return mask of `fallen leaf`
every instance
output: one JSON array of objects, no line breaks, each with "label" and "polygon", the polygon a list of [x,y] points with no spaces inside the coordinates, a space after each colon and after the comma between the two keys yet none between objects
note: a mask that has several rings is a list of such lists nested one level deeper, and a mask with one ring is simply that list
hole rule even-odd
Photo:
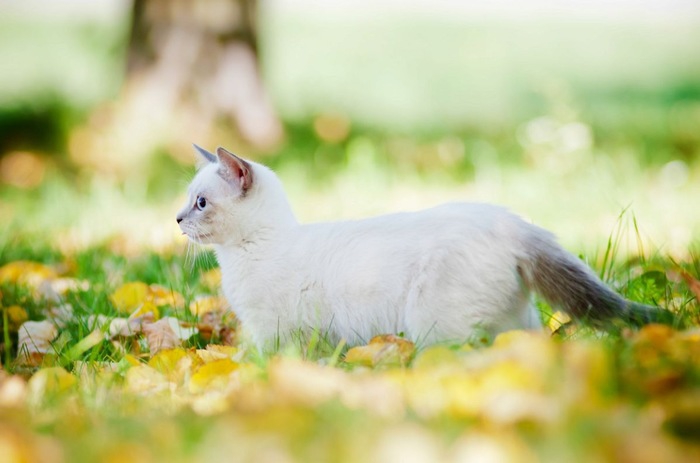
[{"label": "fallen leaf", "polygon": [[143,325],[147,323],[152,323],[154,320],[151,314],[147,313],[146,315],[133,318],[122,318],[118,317],[111,320],[108,331],[109,338],[114,338],[118,336],[129,337],[143,332]]},{"label": "fallen leaf", "polygon": [[146,337],[149,348],[152,355],[157,353],[162,350],[175,348],[180,346],[181,341],[171,327],[168,316],[153,323],[145,324],[143,327],[143,331]]},{"label": "fallen leaf", "polygon": [[206,346],[206,351],[214,353],[225,356],[230,359],[235,360],[244,352],[237,347],[233,346],[219,345],[214,344],[210,344]]},{"label": "fallen leaf", "polygon": [[142,317],[148,314],[150,314],[151,319],[156,320],[160,318],[160,312],[157,305],[153,302],[147,300],[139,305],[129,316],[130,319]]},{"label": "fallen leaf", "polygon": [[230,382],[230,375],[239,368],[239,364],[227,358],[206,363],[199,367],[189,380],[189,390],[193,393],[199,393],[208,389],[225,389]]},{"label": "fallen leaf", "polygon": [[0,408],[20,407],[23,406],[27,393],[27,385],[24,379],[17,375],[5,375],[3,371],[0,375]]},{"label": "fallen leaf", "polygon": [[679,333],[678,334],[679,339],[682,339],[691,342],[696,343],[700,343],[700,328],[692,328]]},{"label": "fallen leaf", "polygon": [[149,293],[149,287],[146,283],[140,282],[130,282],[124,284],[118,288],[108,297],[118,312],[125,314],[129,314],[138,308],[146,299]]},{"label": "fallen leaf", "polygon": [[314,406],[338,396],[348,380],[346,373],[338,369],[319,365],[314,363],[296,359],[280,358],[272,362],[268,370],[270,381],[275,391],[275,396],[280,400]]},{"label": "fallen leaf", "polygon": [[217,344],[208,344],[206,349],[197,349],[197,356],[205,363],[213,362],[217,360],[222,360],[227,359],[239,362],[243,355],[243,351],[237,347],[231,346],[224,346]]},{"label": "fallen leaf", "polygon": [[209,363],[214,361],[229,358],[224,354],[213,352],[203,349],[197,349],[196,352],[197,356],[205,363]]},{"label": "fallen leaf", "polygon": [[200,316],[212,312],[221,312],[225,310],[227,306],[226,302],[223,298],[216,296],[198,296],[189,304],[189,309],[192,314]]},{"label": "fallen leaf", "polygon": [[149,394],[156,393],[170,389],[170,383],[164,374],[151,367],[144,365],[139,365],[129,368],[126,373],[125,384],[126,390],[134,393],[143,394]]},{"label": "fallen leaf", "polygon": [[666,325],[658,324],[648,324],[640,329],[635,339],[635,344],[649,344],[656,348],[660,348],[663,346],[674,336],[675,332],[672,328]]},{"label": "fallen leaf", "polygon": [[187,379],[191,377],[194,370],[204,363],[193,351],[180,348],[174,349],[162,350],[149,360],[148,365],[166,376],[168,380],[177,385],[185,385]]},{"label": "fallen leaf", "polygon": [[179,293],[161,285],[153,284],[149,286],[148,297],[149,301],[159,307],[164,306],[180,307],[184,306],[184,297]]},{"label": "fallen leaf", "polygon": [[555,311],[546,322],[547,326],[553,334],[563,326],[571,322],[572,320],[570,316],[566,313],[562,311]]},{"label": "fallen leaf", "polygon": [[412,365],[413,371],[418,371],[423,370],[430,371],[442,366],[458,367],[460,366],[458,353],[445,346],[437,345],[429,347],[421,352],[416,358]]},{"label": "fallen leaf", "polygon": [[126,354],[122,359],[122,361],[129,365],[133,366],[137,366],[141,365],[141,363],[137,358],[130,354]]},{"label": "fallen leaf", "polygon": [[413,343],[405,339],[392,335],[380,335],[371,339],[368,345],[353,347],[345,354],[345,361],[348,363],[370,366],[385,365],[405,365],[409,362],[415,351],[415,347]]},{"label": "fallen leaf", "polygon": [[46,279],[41,282],[36,289],[36,294],[40,297],[49,301],[60,302],[65,295],[69,292],[86,291],[90,288],[89,282],[83,280],[79,280],[72,278],[55,278],[53,279]]},{"label": "fallen leaf", "polygon": [[182,295],[170,289],[160,285],[149,285],[142,282],[137,281],[126,283],[117,288],[110,296],[110,300],[119,313],[129,314],[145,307],[145,310],[152,310],[152,307],[159,307],[168,305],[175,307],[180,307],[184,306],[184,299]]},{"label": "fallen leaf", "polygon": [[25,309],[17,305],[13,305],[4,309],[7,313],[9,324],[11,329],[15,330],[21,325],[28,320],[28,315]]},{"label": "fallen leaf", "polygon": [[205,364],[213,361],[226,359],[239,361],[242,353],[242,351],[237,348],[238,347],[208,344],[205,349],[199,349],[195,352]]},{"label": "fallen leaf", "polygon": [[166,349],[162,350],[153,356],[148,362],[148,366],[149,366],[166,375],[175,370],[176,370],[178,362],[182,359],[188,356],[187,351],[181,348],[173,348],[171,349]]},{"label": "fallen leaf", "polygon": [[172,330],[179,339],[184,341],[190,338],[198,333],[197,327],[185,324],[178,319],[174,317],[164,317],[170,326]]},{"label": "fallen leaf", "polygon": [[238,334],[239,334],[237,329],[233,327],[224,326],[219,333],[219,341],[222,345],[229,346],[235,346],[238,342]]},{"label": "fallen leaf", "polygon": [[73,387],[77,381],[76,377],[68,372],[64,368],[58,367],[52,367],[48,368],[43,368],[37,371],[30,379],[28,383],[29,400],[36,404],[40,403],[45,396],[63,392]]},{"label": "fallen leaf", "polygon": [[92,388],[99,384],[114,380],[119,370],[119,363],[115,362],[85,361],[75,361],[73,365],[73,373],[80,381],[80,385],[81,389]]},{"label": "fallen leaf", "polygon": [[605,389],[606,385],[613,384],[616,380],[613,373],[615,369],[614,361],[608,349],[602,344],[585,340],[575,342],[569,342],[562,345],[562,361],[567,367],[564,371],[564,382],[568,385],[564,390],[565,397],[573,404],[579,404],[584,407],[594,408],[605,403],[606,397],[598,392]]},{"label": "fallen leaf", "polygon": [[465,434],[456,441],[451,449],[448,461],[469,462],[507,462],[534,463],[540,460],[526,441],[519,435],[511,431],[503,431],[487,433],[478,430]]},{"label": "fallen leaf", "polygon": [[55,339],[58,334],[58,330],[54,324],[48,321],[27,321],[21,325],[18,331],[18,362],[23,365],[39,366],[41,362],[46,354],[53,351],[51,341]]},{"label": "fallen leaf", "polygon": [[41,263],[29,261],[15,261],[7,264],[0,268],[0,282],[7,282],[34,287],[38,287],[44,280],[57,278],[58,275],[54,269]]},{"label": "fallen leaf", "polygon": [[218,338],[218,343],[226,345],[231,345],[235,344],[237,333],[237,321],[235,315],[231,312],[207,312],[199,317],[199,321],[196,325],[203,340],[207,342],[211,342],[212,338]]}]

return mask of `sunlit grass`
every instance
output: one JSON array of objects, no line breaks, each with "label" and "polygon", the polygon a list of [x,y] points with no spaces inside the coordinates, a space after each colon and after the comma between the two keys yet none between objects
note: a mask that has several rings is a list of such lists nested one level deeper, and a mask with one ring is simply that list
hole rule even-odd
[{"label": "sunlit grass", "polygon": [[[0,112],[0,121],[14,137],[13,121],[38,107],[47,113],[28,129],[32,144],[0,155],[0,266],[16,266],[0,280],[0,460],[10,462],[382,461],[700,461],[699,277],[700,191],[697,30],[691,23],[645,25],[426,23],[416,17],[365,23],[359,32],[351,17],[339,22],[280,16],[263,18],[262,59],[270,90],[284,117],[302,122],[288,126],[288,142],[266,157],[251,155],[279,172],[301,221],[353,219],[456,201],[495,202],[556,233],[567,248],[592,266],[609,285],[629,299],[668,308],[675,318],[670,326],[653,325],[639,330],[616,320],[604,329],[574,321],[538,300],[546,328],[543,333],[511,332],[494,339],[485,335],[462,345],[432,347],[387,335],[364,347],[330,342],[322,327],[297,332],[290,343],[262,353],[250,344],[232,316],[223,313],[212,251],[190,248],[174,223],[194,168],[159,152],[142,159],[137,149],[112,159],[122,170],[112,172],[102,153],[84,148],[98,174],[75,152],[92,126],[68,133],[82,115],[74,112],[115,92],[118,47],[113,42],[127,22],[117,17],[104,29],[0,21],[0,57],[12,65],[0,95],[13,106]],[[25,322],[46,321],[57,334],[44,351],[31,353]],[[173,348],[163,350],[142,326],[154,327],[156,317],[176,324],[158,326]],[[123,145],[106,130],[99,138],[112,150]],[[176,329],[199,331],[185,340],[174,337]],[[111,332],[136,320],[133,333]],[[137,148],[140,142],[127,131],[126,138]]]},{"label": "sunlit grass", "polygon": [[[619,238],[622,255],[637,254],[640,246],[650,252],[685,259],[700,234],[700,210],[694,205],[700,194],[700,173],[694,165],[686,166],[681,174],[675,175],[670,167],[648,168],[639,165],[632,156],[588,155],[567,172],[500,163],[498,159],[476,161],[472,171],[451,172],[449,166],[423,172],[388,166],[381,143],[365,140],[368,151],[347,150],[347,165],[320,174],[311,162],[292,161],[275,165],[285,185],[293,207],[302,222],[353,219],[406,210],[416,210],[451,201],[489,202],[503,205],[537,224],[554,232],[571,252],[600,256],[621,212],[626,211],[625,220],[630,221]],[[0,233],[3,243],[11,243],[17,235],[32,236],[40,247],[48,244],[66,251],[107,242],[114,248],[134,251],[143,246],[154,250],[184,249],[187,241],[180,236],[174,217],[185,200],[186,185],[194,170],[183,169],[181,173],[159,181],[167,183],[155,199],[147,187],[135,188],[97,178],[78,187],[53,173],[39,189],[31,192],[7,186],[3,188],[0,205],[4,220]]]},{"label": "sunlit grass", "polygon": [[[543,319],[555,334],[510,333],[495,339],[483,338],[462,346],[429,347],[417,342],[415,351],[401,353],[390,341],[349,355],[351,345],[329,343],[322,328],[298,334],[289,344],[261,353],[240,337],[204,336],[206,324],[186,308],[197,296],[217,294],[217,277],[206,273],[215,266],[209,251],[189,259],[184,242],[173,237],[155,244],[140,240],[151,226],[171,234],[176,224],[170,215],[178,198],[161,202],[115,188],[80,189],[58,183],[28,198],[15,191],[4,196],[15,223],[3,231],[0,266],[25,259],[51,264],[50,271],[85,283],[85,289],[70,291],[54,302],[20,281],[0,283],[3,318],[3,371],[0,375],[0,439],[7,461],[43,461],[55,454],[76,463],[126,458],[143,462],[236,459],[240,461],[389,461],[411,457],[421,461],[460,461],[490,452],[507,461],[574,461],[651,455],[655,461],[683,461],[699,452],[695,427],[699,415],[694,401],[699,387],[697,324],[700,315],[691,283],[700,268],[697,258],[688,248],[677,262],[644,241],[638,216],[619,208],[609,229],[593,235],[599,255],[582,253],[606,281],[629,298],[670,308],[676,315],[676,329],[654,325],[639,332],[621,323],[602,330],[583,323],[549,324],[553,309],[541,303]],[[347,168],[316,184],[298,163],[278,166],[301,216],[310,219],[350,218],[399,209],[413,209],[458,196],[496,196],[551,216],[555,224],[582,223],[592,212],[559,213],[552,207],[565,201],[547,187],[569,185],[578,176],[593,182],[595,170],[545,181],[541,173],[491,167],[466,183],[439,173],[401,175],[370,159],[349,161]],[[107,337],[109,322],[125,315],[111,296],[126,282],[156,284],[182,296],[182,302],[166,302],[156,309],[161,317],[173,317],[203,330],[176,348],[153,355],[145,335],[132,340]],[[29,320],[42,320],[64,303],[73,309],[38,367],[18,362],[18,323],[11,320],[19,306]],[[65,244],[72,227],[85,228],[95,219],[95,233]],[[208,345],[232,341],[231,354],[222,358],[206,350]],[[20,213],[25,206],[40,215],[37,223]],[[529,180],[532,196],[517,192]],[[679,200],[687,185],[670,196]],[[578,201],[597,201],[590,193]],[[67,212],[56,206],[68,202]]]},{"label": "sunlit grass", "polygon": [[[193,348],[203,349],[207,342],[196,338],[173,351],[124,355],[105,340],[84,350],[95,329],[87,320],[95,314],[118,317],[117,309],[108,296],[126,280],[168,285],[190,299],[193,294],[215,291],[201,275],[208,267],[197,264],[184,275],[185,256],[144,253],[141,257],[126,259],[105,248],[91,248],[67,255],[49,254],[46,260],[69,264],[65,272],[88,281],[90,289],[68,293],[63,299],[76,309],[40,369],[16,366],[12,344],[5,343],[4,371],[34,377],[26,383],[17,376],[0,375],[0,427],[7,461],[43,461],[58,452],[66,461],[79,462],[125,458],[146,462],[169,461],[209,461],[226,457],[244,461],[260,461],[272,455],[284,461],[392,461],[393,457],[419,454],[418,461],[461,461],[462,455],[481,455],[485,445],[506,461],[586,461],[595,458],[635,458],[641,453],[668,461],[682,461],[699,452],[695,427],[699,415],[694,403],[700,379],[697,367],[698,343],[696,329],[677,331],[656,325],[637,332],[625,326],[604,331],[573,323],[559,328],[554,335],[515,332],[468,346],[420,346],[405,367],[392,356],[378,363],[350,363],[345,344],[330,345],[320,330],[299,337],[278,352],[260,352],[245,343],[234,345],[235,360],[225,360],[232,373],[211,368],[206,377]],[[678,269],[670,261],[624,263],[611,251],[605,278],[613,284],[622,284],[626,294],[640,301],[668,303],[671,298],[685,301],[687,323],[696,327],[699,309],[687,285],[665,277],[662,283],[654,272]],[[43,318],[50,303],[36,296],[31,289],[5,282],[1,285],[3,314],[8,306],[18,304],[27,309],[31,318]],[[17,247],[13,260],[25,254],[41,261],[42,253],[30,245]],[[2,327],[14,338],[16,329],[5,320]],[[697,272],[698,261],[683,266],[688,271]],[[180,312],[164,305],[163,314]]]}]

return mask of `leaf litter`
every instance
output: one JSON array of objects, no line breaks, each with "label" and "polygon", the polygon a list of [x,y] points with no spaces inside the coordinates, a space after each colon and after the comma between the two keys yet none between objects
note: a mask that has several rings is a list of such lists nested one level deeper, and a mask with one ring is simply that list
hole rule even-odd
[{"label": "leaf litter", "polygon": [[[618,337],[601,334],[563,339],[557,334],[574,323],[563,312],[551,315],[546,332],[504,332],[486,346],[418,346],[391,332],[375,337],[365,345],[312,354],[304,349],[263,355],[247,344],[233,315],[219,295],[206,293],[188,297],[160,285],[131,281],[116,288],[107,298],[117,316],[98,313],[83,316],[64,300],[67,294],[90,289],[49,266],[20,260],[0,268],[0,282],[26,287],[44,306],[41,320],[31,320],[21,304],[2,305],[6,330],[16,332],[16,357],[5,369],[23,365],[25,374],[0,373],[0,446],[6,461],[91,461],[135,458],[139,461],[209,461],[223,458],[239,461],[689,461],[700,458],[700,335],[697,327],[683,329],[651,324],[636,331],[627,329]],[[145,432],[135,442],[123,428],[110,423],[117,419]],[[209,270],[201,285],[213,290],[221,274]],[[696,280],[688,274],[679,274],[696,296]],[[58,280],[55,293],[36,290]],[[75,331],[76,321],[83,318],[84,331]],[[12,347],[12,335],[5,337],[4,348]]]}]

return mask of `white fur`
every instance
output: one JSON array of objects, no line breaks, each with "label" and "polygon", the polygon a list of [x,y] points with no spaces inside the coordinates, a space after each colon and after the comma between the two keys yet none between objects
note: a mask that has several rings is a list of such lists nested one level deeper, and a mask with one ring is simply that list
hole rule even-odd
[{"label": "white fur", "polygon": [[[417,342],[464,341],[481,332],[495,333],[514,328],[540,327],[539,314],[530,302],[529,291],[519,271],[518,262],[526,258],[527,237],[536,234],[540,240],[551,241],[549,234],[499,207],[486,204],[449,204],[419,212],[387,215],[364,220],[328,223],[299,224],[294,217],[281,184],[273,172],[261,165],[249,162],[253,172],[253,186],[244,194],[236,181],[222,177],[220,163],[210,163],[199,171],[189,188],[189,202],[179,214],[181,229],[196,242],[213,244],[222,272],[224,292],[237,316],[259,346],[266,347],[279,336],[283,343],[292,333],[311,328],[318,328],[335,342],[344,339],[351,344],[365,342],[378,333],[402,333]],[[194,207],[197,196],[204,196],[208,203],[203,212]]]}]

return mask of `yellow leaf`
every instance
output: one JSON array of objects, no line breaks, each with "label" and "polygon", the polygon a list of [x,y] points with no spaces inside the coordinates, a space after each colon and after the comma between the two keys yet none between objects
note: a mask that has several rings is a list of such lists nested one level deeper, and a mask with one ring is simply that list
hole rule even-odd
[{"label": "yellow leaf", "polygon": [[493,347],[498,348],[511,346],[516,343],[520,342],[524,340],[526,341],[532,337],[533,333],[523,330],[513,330],[509,331],[503,332],[497,335],[493,342]]},{"label": "yellow leaf", "polygon": [[166,376],[153,368],[145,365],[138,365],[127,370],[125,384],[127,390],[136,393],[154,393],[163,391],[168,389],[170,384]]},{"label": "yellow leaf", "polygon": [[692,343],[700,343],[700,328],[694,328],[678,333],[678,337],[683,340],[688,341]]},{"label": "yellow leaf", "polygon": [[147,300],[140,304],[129,316],[129,318],[132,319],[152,314],[153,320],[158,320],[160,317],[160,313],[157,304],[148,300]]},{"label": "yellow leaf", "polygon": [[125,314],[129,314],[135,310],[145,302],[149,294],[149,286],[142,282],[130,282],[124,284],[115,290],[110,296],[110,300],[119,313]]},{"label": "yellow leaf", "polygon": [[566,395],[572,403],[591,409],[604,403],[606,398],[602,392],[616,381],[614,377],[615,367],[614,362],[606,347],[601,343],[588,340],[580,340],[563,344],[563,364],[567,366],[564,370],[564,383],[568,385],[564,390]]},{"label": "yellow leaf", "polygon": [[223,298],[216,296],[199,296],[192,301],[189,306],[189,309],[192,314],[200,316],[207,313],[214,312],[224,311],[227,306],[225,301]]},{"label": "yellow leaf", "polygon": [[52,268],[37,262],[27,261],[16,261],[11,262],[0,268],[0,282],[5,282],[16,283],[24,285],[37,286],[43,281],[49,279],[53,279],[57,277],[57,273]]},{"label": "yellow leaf", "polygon": [[571,317],[567,313],[560,311],[555,311],[547,321],[547,325],[551,332],[555,332],[562,326],[572,321]]},{"label": "yellow leaf", "polygon": [[166,376],[171,381],[178,384],[182,384],[186,378],[190,377],[195,368],[199,367],[203,362],[194,352],[182,349],[168,349],[170,350],[161,351],[148,362],[148,365]]},{"label": "yellow leaf", "polygon": [[16,328],[28,320],[28,315],[25,309],[17,305],[13,305],[5,309],[7,312],[8,318],[10,325]]},{"label": "yellow leaf", "polygon": [[[532,445],[525,441],[523,437],[509,428],[498,427],[496,431],[485,432],[478,429],[464,434],[455,441],[451,450],[451,461],[468,462],[480,462],[484,461],[495,462],[508,462],[533,463],[541,461],[532,449]],[[638,461],[633,459],[624,461]],[[665,461],[663,460],[649,460],[653,461]],[[562,461],[567,460],[562,457]]]},{"label": "yellow leaf", "polygon": [[346,363],[369,366],[374,366],[379,358],[384,347],[384,346],[377,344],[372,345],[358,346],[349,349],[346,353],[344,359]]},{"label": "yellow leaf", "polygon": [[495,364],[482,373],[480,380],[484,392],[492,393],[505,390],[537,390],[542,384],[543,379],[537,373],[526,366],[514,361],[503,361]]},{"label": "yellow leaf", "polygon": [[210,344],[206,346],[206,350],[210,352],[214,352],[220,354],[222,354],[231,359],[232,359],[240,353],[239,348],[234,346],[220,345]]},{"label": "yellow leaf", "polygon": [[494,340],[492,347],[488,350],[491,354],[501,358],[511,359],[539,374],[545,374],[550,371],[557,359],[557,349],[555,344],[550,335],[543,332],[520,330],[514,330],[499,334]]},{"label": "yellow leaf", "polygon": [[98,384],[104,384],[114,380],[119,368],[119,364],[115,362],[104,362],[103,361],[75,361],[73,367],[73,374],[79,378],[81,389],[93,388]]},{"label": "yellow leaf", "polygon": [[408,340],[392,335],[380,335],[371,339],[369,344],[365,346],[358,346],[350,349],[345,356],[345,360],[347,363],[364,365],[368,366],[387,365],[406,365],[410,360],[415,350],[414,344]]},{"label": "yellow leaf", "polygon": [[174,348],[162,350],[156,354],[148,361],[148,365],[158,371],[166,375],[172,371],[176,370],[177,364],[180,360],[188,355],[187,351],[181,348]]},{"label": "yellow leaf", "polygon": [[212,345],[210,344],[204,349],[200,349],[196,351],[197,355],[205,364],[213,361],[225,359],[229,359],[233,360],[235,356],[239,355],[240,351],[237,347],[231,346]]},{"label": "yellow leaf", "polygon": [[459,356],[457,352],[445,346],[438,346],[440,345],[427,348],[418,355],[412,365],[414,370],[432,369],[438,366],[447,364],[450,365],[459,365]]},{"label": "yellow leaf", "polygon": [[218,360],[226,359],[227,357],[226,355],[214,352],[211,352],[204,349],[196,349],[196,355],[205,363],[209,363]]},{"label": "yellow leaf", "polygon": [[141,365],[141,362],[134,356],[130,354],[127,354],[123,356],[123,360],[127,363],[132,366],[137,366]]},{"label": "yellow leaf", "polygon": [[343,388],[348,387],[348,377],[344,372],[338,369],[320,365],[310,362],[297,359],[283,358],[278,358],[271,363],[268,369],[269,380],[275,392],[275,396],[283,400],[294,403],[300,403],[315,406],[338,396]]},{"label": "yellow leaf", "polygon": [[230,375],[239,368],[239,364],[229,359],[222,359],[210,362],[203,365],[197,369],[190,379],[189,384],[190,392],[197,393],[211,388],[220,389],[225,388],[230,381]]},{"label": "yellow leaf", "polygon": [[635,339],[635,344],[647,344],[659,348],[663,346],[674,336],[675,332],[671,327],[659,324],[648,324],[639,331]]},{"label": "yellow leaf", "polygon": [[179,307],[184,306],[184,297],[179,293],[170,289],[160,285],[152,284],[149,288],[149,300],[158,307],[167,305],[175,307]]},{"label": "yellow leaf", "polygon": [[53,367],[49,368],[43,368],[39,370],[31,378],[28,383],[28,390],[33,402],[39,402],[42,398],[48,394],[56,394],[67,390],[73,386],[77,381],[76,377],[69,373],[64,369],[60,367]]}]

